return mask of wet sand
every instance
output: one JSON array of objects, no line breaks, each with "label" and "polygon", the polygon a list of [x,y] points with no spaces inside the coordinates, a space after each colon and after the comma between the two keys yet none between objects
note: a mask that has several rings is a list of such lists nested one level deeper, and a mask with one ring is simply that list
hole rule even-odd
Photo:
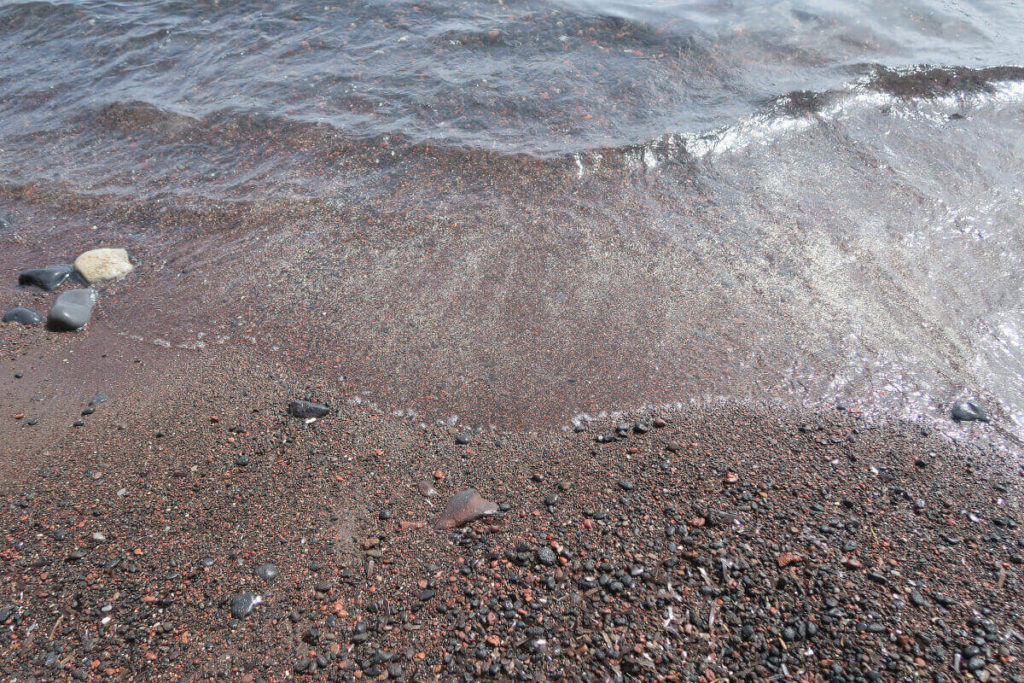
[{"label": "wet sand", "polygon": [[[458,446],[455,429],[427,427],[346,400],[353,392],[324,373],[298,372],[269,354],[212,348],[199,352],[134,343],[99,321],[82,333],[60,335],[6,324],[0,328],[4,381],[0,383],[3,567],[0,577],[0,670],[13,680],[193,680],[205,677],[276,681],[305,674],[319,680],[383,679],[412,680],[908,680],[913,678],[1011,680],[1024,675],[1024,539],[1021,529],[1019,454],[987,446],[993,426],[961,425],[954,440],[916,424],[865,418],[855,405],[812,413],[719,403],[675,413],[631,415],[621,421],[648,431],[603,444],[595,437],[615,434],[616,423],[593,423],[581,434],[547,428],[485,432]],[[453,532],[431,528],[447,499],[468,486],[504,507],[502,514]],[[336,412],[309,425],[286,414],[287,402],[297,397],[328,403]],[[231,619],[230,599],[248,591],[263,599],[244,620]],[[281,572],[273,582],[254,576],[255,567],[270,562]],[[416,489],[426,479],[439,493],[429,502]],[[97,391],[110,397],[82,416]]]}]

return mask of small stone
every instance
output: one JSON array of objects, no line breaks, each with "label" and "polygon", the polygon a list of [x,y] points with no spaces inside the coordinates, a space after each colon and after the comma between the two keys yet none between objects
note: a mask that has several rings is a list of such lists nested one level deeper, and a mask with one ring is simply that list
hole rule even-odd
[{"label": "small stone", "polygon": [[498,506],[494,502],[484,499],[473,489],[466,489],[455,495],[448,504],[435,524],[436,529],[452,529],[471,522],[481,517],[493,515],[498,512]]},{"label": "small stone", "polygon": [[80,255],[74,262],[74,267],[85,279],[89,284],[101,284],[123,278],[133,270],[133,266],[130,261],[126,250],[122,248],[101,248],[88,251]]},{"label": "small stone", "polygon": [[553,549],[547,546],[543,546],[537,552],[537,558],[539,563],[546,566],[554,566],[557,561],[557,557]]},{"label": "small stone", "polygon": [[666,445],[666,449],[671,452],[676,453],[680,452],[683,449],[680,443],[676,441],[669,441]]},{"label": "small stone", "polygon": [[239,619],[243,619],[251,613],[254,606],[258,603],[257,598],[252,592],[247,592],[232,597],[230,610],[232,617]]},{"label": "small stone", "polygon": [[52,291],[56,289],[68,279],[72,275],[74,268],[69,265],[62,265],[52,267],[31,269],[21,272],[18,279],[18,284],[22,286],[35,286],[43,289],[47,291]]},{"label": "small stone", "polygon": [[418,485],[418,489],[421,495],[428,498],[435,496],[438,493],[430,481],[421,481]]},{"label": "small stone", "polygon": [[26,326],[32,326],[41,324],[44,321],[38,313],[31,309],[20,307],[16,307],[6,312],[2,318],[2,322],[7,323],[17,323]]},{"label": "small stone", "polygon": [[986,410],[974,399],[967,399],[969,400],[959,401],[953,405],[951,413],[952,419],[959,422],[972,421],[989,422],[990,420]]},{"label": "small stone", "polygon": [[279,575],[279,571],[275,564],[271,563],[265,563],[258,566],[254,571],[254,573],[257,577],[266,581],[273,581]]},{"label": "small stone", "polygon": [[667,425],[667,421],[660,417],[656,417],[652,423],[655,428],[663,428]]},{"label": "small stone", "polygon": [[622,490],[626,491],[630,491],[634,490],[634,486],[632,482],[625,480],[619,480],[618,485]]},{"label": "small stone", "polygon": [[236,456],[235,461],[236,466],[243,467],[249,465],[249,456],[245,454],[240,454]]},{"label": "small stone", "polygon": [[787,552],[777,557],[777,563],[780,568],[786,567],[792,564],[800,563],[804,561],[804,557],[792,552]]},{"label": "small stone", "polygon": [[70,290],[59,295],[49,313],[47,321],[50,329],[58,331],[73,331],[85,326],[91,319],[92,310],[97,300],[98,296],[95,290],[90,288]]},{"label": "small stone", "polygon": [[459,445],[467,445],[471,442],[472,438],[471,434],[467,432],[463,432],[455,435],[455,443]]},{"label": "small stone", "polygon": [[289,403],[288,412],[294,417],[302,419],[319,418],[328,414],[330,410],[327,406],[303,400],[296,400]]}]

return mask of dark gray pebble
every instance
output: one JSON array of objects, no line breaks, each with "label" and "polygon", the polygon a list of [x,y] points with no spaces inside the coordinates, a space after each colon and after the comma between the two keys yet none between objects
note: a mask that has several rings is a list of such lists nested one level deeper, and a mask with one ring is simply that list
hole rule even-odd
[{"label": "dark gray pebble", "polygon": [[255,594],[248,592],[233,596],[231,601],[230,614],[237,619],[243,619],[250,614],[255,604]]},{"label": "dark gray pebble", "polygon": [[300,419],[319,418],[328,414],[330,410],[327,406],[303,400],[295,400],[290,403],[288,407],[289,414]]},{"label": "dark gray pebble", "polygon": [[52,291],[57,288],[67,280],[72,275],[74,268],[69,265],[62,265],[50,267],[26,270],[19,274],[18,284],[24,286],[36,286],[48,291]]},{"label": "dark gray pebble", "polygon": [[990,422],[990,419],[985,409],[974,398],[954,403],[951,413],[952,419],[959,422],[968,421]]},{"label": "dark gray pebble", "polygon": [[90,288],[70,290],[60,294],[50,311],[47,320],[49,328],[56,331],[73,331],[85,326],[91,319],[92,310],[97,300],[98,296],[95,290]]},{"label": "dark gray pebble", "polygon": [[11,322],[27,326],[32,326],[41,324],[43,320],[41,316],[33,310],[21,307],[16,307],[6,312],[1,321],[6,323]]}]

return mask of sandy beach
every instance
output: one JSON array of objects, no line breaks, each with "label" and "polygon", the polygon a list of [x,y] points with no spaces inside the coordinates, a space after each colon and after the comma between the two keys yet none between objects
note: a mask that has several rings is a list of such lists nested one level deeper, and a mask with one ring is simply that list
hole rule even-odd
[{"label": "sandy beach", "polygon": [[[1020,526],[1020,464],[1004,450],[985,446],[987,425],[963,425],[955,440],[916,424],[865,419],[854,405],[812,414],[721,404],[670,413],[629,415],[575,432],[554,429],[483,432],[469,438],[454,428],[427,427],[351,401],[331,385],[252,355],[228,357],[129,343],[99,326],[80,335],[4,325],[1,332],[7,378],[0,386],[4,456],[0,462],[4,504],[0,618],[5,680],[282,680],[311,675],[331,680],[958,680],[1021,680],[1024,639],[1024,540]],[[432,528],[447,500],[468,486],[502,506],[499,513],[453,531]],[[309,423],[286,414],[289,400],[305,398],[329,405],[332,413]],[[232,617],[232,599],[249,593],[255,604],[243,619]],[[254,573],[268,562],[276,567],[272,581]],[[430,481],[437,495],[422,496],[419,483]]]}]

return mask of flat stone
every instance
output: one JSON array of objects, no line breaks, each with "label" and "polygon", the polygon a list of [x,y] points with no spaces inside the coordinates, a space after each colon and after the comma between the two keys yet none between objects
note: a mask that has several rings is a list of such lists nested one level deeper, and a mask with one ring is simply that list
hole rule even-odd
[{"label": "flat stone", "polygon": [[69,265],[61,265],[44,268],[31,269],[24,271],[19,274],[18,284],[24,286],[35,286],[43,289],[47,291],[53,291],[66,281],[70,277],[74,271],[73,267]]},{"label": "flat stone", "polygon": [[80,255],[74,262],[75,269],[91,284],[101,284],[123,278],[134,269],[130,261],[126,250],[122,248],[101,248],[88,251]]},{"label": "flat stone", "polygon": [[303,419],[323,417],[329,413],[330,409],[326,406],[303,400],[296,400],[289,403],[288,411],[292,416]]},{"label": "flat stone", "polygon": [[425,497],[431,497],[436,496],[437,492],[432,483],[429,481],[424,480],[424,481],[419,482],[418,487],[419,493]]},{"label": "flat stone", "polygon": [[444,509],[435,525],[435,529],[452,529],[462,526],[482,517],[496,514],[498,510],[497,504],[482,497],[473,489],[466,489],[456,494]]},{"label": "flat stone", "polygon": [[48,328],[59,331],[72,331],[85,326],[91,318],[91,313],[98,297],[97,292],[90,288],[69,290],[59,295],[48,315]]},{"label": "flat stone", "polygon": [[975,399],[967,399],[969,400],[959,401],[953,405],[951,413],[952,419],[956,421],[974,421],[989,422],[990,420],[986,410]]},{"label": "flat stone", "polygon": [[17,323],[27,326],[31,326],[40,324],[44,321],[39,314],[33,310],[21,307],[16,307],[6,312],[1,321],[6,323],[10,322]]}]

